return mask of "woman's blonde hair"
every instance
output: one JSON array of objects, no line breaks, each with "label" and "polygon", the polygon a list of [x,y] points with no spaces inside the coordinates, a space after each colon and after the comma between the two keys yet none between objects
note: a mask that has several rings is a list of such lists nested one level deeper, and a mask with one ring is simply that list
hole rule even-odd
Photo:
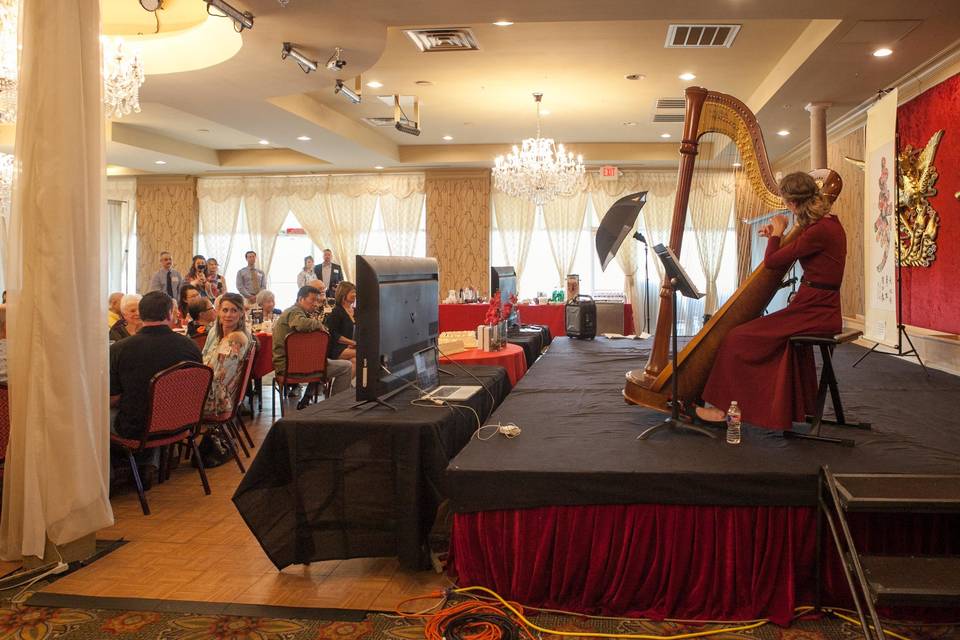
[{"label": "woman's blonde hair", "polygon": [[780,181],[779,190],[785,202],[795,204],[797,208],[796,216],[798,226],[807,227],[829,214],[831,209],[831,203],[827,197],[822,194],[814,179],[809,174],[802,172],[795,172],[786,176]]},{"label": "woman's blonde hair", "polygon": [[338,306],[342,305],[348,294],[357,289],[353,283],[343,280],[338,285],[335,294],[335,301]]}]

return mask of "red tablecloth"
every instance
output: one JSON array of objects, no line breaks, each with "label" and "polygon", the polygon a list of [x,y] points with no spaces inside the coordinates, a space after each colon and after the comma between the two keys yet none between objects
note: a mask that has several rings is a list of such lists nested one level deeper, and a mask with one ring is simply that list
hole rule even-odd
[{"label": "red tablecloth", "polygon": [[271,334],[261,333],[257,333],[256,337],[258,341],[258,347],[254,359],[252,371],[252,378],[261,378],[273,371],[272,354],[272,350],[273,342]]},{"label": "red tablecloth", "polygon": [[[488,304],[439,304],[439,321],[440,331],[457,331],[474,330],[478,325],[483,324]],[[553,337],[566,335],[565,330],[565,313],[564,304],[529,305],[520,304],[517,309],[522,323],[543,325],[549,328]],[[624,322],[623,333],[626,335],[634,333],[632,305],[624,304]]]},{"label": "red tablecloth", "polygon": [[441,363],[453,361],[465,365],[503,366],[506,370],[512,387],[521,379],[527,370],[525,355],[522,347],[508,343],[503,350],[492,352],[487,352],[474,348],[449,356],[441,357]]}]

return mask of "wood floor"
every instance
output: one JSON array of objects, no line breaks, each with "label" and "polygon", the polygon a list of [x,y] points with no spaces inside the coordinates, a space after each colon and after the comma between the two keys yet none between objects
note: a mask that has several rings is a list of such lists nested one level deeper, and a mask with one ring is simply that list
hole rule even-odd
[{"label": "wood floor", "polygon": [[[63,594],[348,609],[393,611],[401,600],[435,591],[451,584],[448,577],[431,572],[411,572],[400,569],[396,558],[375,558],[320,562],[277,571],[241,519],[230,499],[242,476],[233,462],[208,471],[213,495],[204,496],[197,470],[185,463],[173,471],[169,481],[155,486],[147,493],[152,515],[143,516],[135,491],[112,498],[115,525],[98,533],[98,539],[124,539],[130,542],[96,562],[49,585],[44,591]],[[271,425],[268,391],[265,384],[264,411],[253,420],[250,432],[258,445]]]}]

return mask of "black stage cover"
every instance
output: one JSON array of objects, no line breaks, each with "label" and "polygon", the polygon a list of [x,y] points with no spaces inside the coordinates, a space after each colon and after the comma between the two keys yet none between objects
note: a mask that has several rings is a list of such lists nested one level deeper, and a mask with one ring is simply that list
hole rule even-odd
[{"label": "black stage cover", "polygon": [[776,432],[746,426],[739,447],[701,436],[664,431],[643,442],[635,439],[642,430],[663,420],[664,414],[625,404],[621,394],[626,370],[644,367],[651,341],[581,341],[555,337],[549,350],[519,383],[488,422],[516,423],[524,431],[513,440],[498,436],[487,441],[472,440],[447,468],[452,507],[460,512],[566,505],[651,503],[718,505],[815,505],[818,468],[827,463],[834,472],[956,473],[960,466],[960,423],[955,402],[960,396],[960,378],[933,369],[927,379],[919,366],[884,355],[873,355],[856,369],[850,365],[864,350],[854,345],[839,346],[834,357],[846,417],[873,423],[873,431],[824,426],[823,433],[855,439],[855,448],[784,438]]}]

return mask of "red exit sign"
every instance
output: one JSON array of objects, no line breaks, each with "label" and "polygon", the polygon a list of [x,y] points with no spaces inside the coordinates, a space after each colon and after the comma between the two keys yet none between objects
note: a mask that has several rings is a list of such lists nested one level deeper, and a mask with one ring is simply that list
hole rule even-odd
[{"label": "red exit sign", "polygon": [[617,180],[619,173],[618,167],[608,165],[606,166],[602,166],[600,170],[600,174],[601,178],[608,180]]}]

